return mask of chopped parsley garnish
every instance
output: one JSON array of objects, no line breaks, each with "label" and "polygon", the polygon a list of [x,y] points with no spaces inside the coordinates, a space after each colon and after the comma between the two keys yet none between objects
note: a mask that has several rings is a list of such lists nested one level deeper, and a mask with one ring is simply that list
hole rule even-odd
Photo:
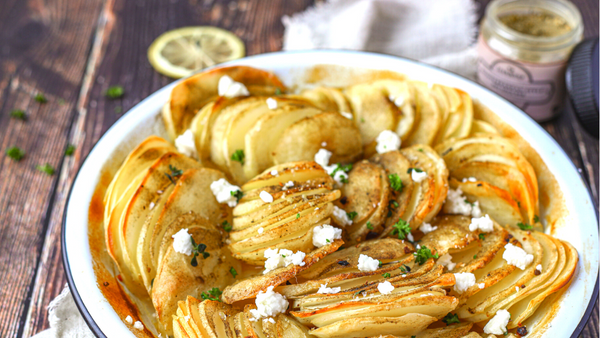
[{"label": "chopped parsley garnish", "polygon": [[373,230],[374,228],[370,221],[369,220],[366,224],[366,225],[369,230]]},{"label": "chopped parsley garnish", "polygon": [[400,271],[404,273],[411,272],[411,271],[410,267],[405,264],[404,263],[401,267],[400,265]]},{"label": "chopped parsley garnish", "polygon": [[448,325],[455,323],[460,323],[460,321],[457,315],[458,314],[453,314],[449,313],[441,320]]},{"label": "chopped parsley garnish", "polygon": [[21,149],[15,146],[8,148],[6,151],[7,156],[16,161],[20,161],[25,155],[25,152]]},{"label": "chopped parsley garnish", "polygon": [[409,168],[407,171],[408,175],[409,174],[413,171],[418,172],[416,173],[421,173],[424,171],[418,168]]},{"label": "chopped parsley garnish", "polygon": [[347,176],[340,176],[340,181],[345,184],[349,183],[348,182]]},{"label": "chopped parsley garnish", "polygon": [[124,93],[124,90],[122,86],[118,85],[113,85],[115,86],[111,86],[106,90],[105,95],[107,98],[112,99],[117,99],[123,97]]},{"label": "chopped parsley garnish", "polygon": [[390,186],[396,191],[397,191],[401,192],[403,187],[402,181],[398,175],[394,173],[389,175],[388,176],[390,182]]},{"label": "chopped parsley garnish", "polygon": [[424,151],[423,148],[419,148],[418,150],[419,152],[423,152]]},{"label": "chopped parsley garnish", "polygon": [[236,277],[238,274],[235,268],[233,267],[231,267],[229,271],[232,274],[233,278],[237,278]]},{"label": "chopped parsley garnish", "polygon": [[275,91],[275,95],[281,95],[282,93],[282,92],[280,88],[276,88]]},{"label": "chopped parsley garnish", "polygon": [[359,120],[363,123],[366,121],[364,120],[366,119],[362,118]]},{"label": "chopped parsley garnish", "polygon": [[226,219],[222,224],[223,228],[226,232],[230,232],[232,230],[232,226]]},{"label": "chopped parsley garnish", "polygon": [[522,230],[530,230],[534,228],[531,225],[522,223],[523,222],[519,222],[518,224],[517,222],[517,226]]},{"label": "chopped parsley garnish", "polygon": [[242,149],[237,149],[231,156],[231,160],[239,162],[243,165],[244,165],[245,157],[244,150]]},{"label": "chopped parsley garnish", "polygon": [[474,206],[474,203],[469,201],[466,199],[464,199],[464,202],[472,206]]},{"label": "chopped parsley garnish", "polygon": [[43,93],[37,93],[34,98],[36,102],[40,103],[42,104],[47,102],[48,101],[46,97],[45,97]]},{"label": "chopped parsley garnish", "polygon": [[431,250],[425,246],[420,247],[417,252],[413,253],[415,257],[415,263],[422,265],[429,259],[432,258],[439,258],[438,254],[432,254]]},{"label": "chopped parsley garnish", "polygon": [[55,173],[55,169],[49,164],[47,163],[43,165],[39,165],[35,168],[40,171],[45,173],[49,175],[53,175]]},{"label": "chopped parsley garnish", "polygon": [[222,293],[219,288],[212,288],[212,289],[208,291],[208,294],[204,292],[201,293],[201,298],[204,300],[221,301],[220,298],[220,297]]},{"label": "chopped parsley garnish", "polygon": [[17,109],[15,109],[10,112],[10,116],[16,119],[23,120],[23,121],[27,120],[27,116],[23,110]]},{"label": "chopped parsley garnish", "polygon": [[181,170],[171,165],[169,165],[169,167],[170,173],[165,174],[170,181],[174,184],[175,184],[174,178],[181,176],[183,174],[183,170]]},{"label": "chopped parsley garnish", "polygon": [[480,240],[485,240],[485,235],[482,233],[481,233],[478,235]]},{"label": "chopped parsley garnish", "polygon": [[473,259],[477,259],[477,255],[475,255],[474,254]]},{"label": "chopped parsley garnish", "polygon": [[65,151],[65,155],[68,156],[69,156],[73,155],[76,149],[75,145],[69,144],[66,149]]},{"label": "chopped parsley garnish", "polygon": [[351,212],[346,212],[347,216],[350,220],[354,220],[354,218],[356,218],[358,214],[357,212],[353,211]]},{"label": "chopped parsley garnish", "polygon": [[393,225],[393,229],[391,233],[393,235],[398,235],[399,240],[400,239],[405,239],[407,235],[411,233],[411,229],[409,223],[399,218],[398,222]]},{"label": "chopped parsley garnish", "polygon": [[243,192],[240,190],[236,190],[234,191],[230,191],[231,196],[233,196],[237,199],[238,203],[239,201],[243,196]]},{"label": "chopped parsley garnish", "polygon": [[534,222],[535,223],[539,223],[540,221],[540,220],[538,215],[534,215],[534,220],[533,218]]},{"label": "chopped parsley garnish", "polygon": [[201,244],[196,244],[193,238],[191,236],[190,238],[192,243],[193,249],[192,251],[193,255],[191,262],[192,267],[196,267],[198,264],[196,257],[201,254],[202,254],[203,258],[205,259],[209,257],[210,255],[209,253],[205,251],[207,247],[205,244],[199,243]]},{"label": "chopped parsley garnish", "polygon": [[297,212],[296,219],[299,219],[300,218],[300,214],[298,213]]},{"label": "chopped parsley garnish", "polygon": [[[335,176],[338,171],[342,171],[346,173],[347,173],[352,170],[352,164],[341,165],[340,163],[337,163],[335,168],[330,175],[331,177],[335,177]],[[346,183],[348,182],[343,182]],[[347,180],[347,177],[346,178]]]},{"label": "chopped parsley garnish", "polygon": [[383,264],[381,260],[378,260],[379,264],[377,265],[380,267],[382,267]]},{"label": "chopped parsley garnish", "polygon": [[390,278],[391,277],[390,273],[387,273],[387,272],[383,274],[383,277],[386,278]]},{"label": "chopped parsley garnish", "polygon": [[327,244],[328,243],[330,243],[332,242],[328,239],[326,239]]}]

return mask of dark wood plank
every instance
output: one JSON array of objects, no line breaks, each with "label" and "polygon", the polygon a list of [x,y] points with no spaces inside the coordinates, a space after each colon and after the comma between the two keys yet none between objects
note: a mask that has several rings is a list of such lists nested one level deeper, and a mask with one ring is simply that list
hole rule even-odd
[{"label": "dark wood plank", "polygon": [[[71,2],[63,1],[30,1],[9,0],[0,2],[0,147],[2,154],[0,161],[0,282],[0,337],[18,337],[25,328],[24,322],[36,278],[52,204],[56,199],[55,191],[59,178],[58,174],[49,176],[35,169],[37,165],[48,163],[54,167],[60,169],[74,112],[72,103],[77,98],[95,21],[98,15],[100,0]],[[5,148],[17,145],[28,153],[22,161],[16,162],[4,156]],[[16,108],[25,110],[29,117],[27,123],[9,117],[10,111]],[[49,102],[43,104],[37,103],[32,97],[37,93],[43,93]],[[62,285],[56,287],[50,283],[48,287],[49,296],[53,296]]]}]

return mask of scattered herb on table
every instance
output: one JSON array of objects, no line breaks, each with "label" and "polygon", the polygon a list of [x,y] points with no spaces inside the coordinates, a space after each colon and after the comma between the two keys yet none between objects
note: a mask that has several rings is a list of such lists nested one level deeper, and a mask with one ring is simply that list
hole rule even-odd
[{"label": "scattered herb on table", "polygon": [[15,146],[8,148],[6,151],[7,156],[16,161],[19,161],[25,156],[25,152],[21,149],[18,147]]},{"label": "scattered herb on table", "polygon": [[13,118],[25,121],[27,120],[27,116],[23,110],[17,109],[15,109],[10,112],[10,116]]},{"label": "scattered herb on table", "polygon": [[40,171],[45,173],[49,175],[53,175],[55,173],[55,169],[49,164],[47,163],[43,165],[39,165],[35,168]]},{"label": "scattered herb on table", "polygon": [[65,155],[68,156],[72,156],[74,153],[76,149],[75,145],[69,144],[66,149],[65,151]]},{"label": "scattered herb on table", "polygon": [[47,102],[48,101],[44,94],[42,93],[37,93],[34,98],[36,102],[43,104]]},{"label": "scattered herb on table", "polygon": [[116,99],[120,98],[124,96],[124,90],[122,86],[118,85],[113,85],[108,88],[105,93],[105,96],[110,99]]}]

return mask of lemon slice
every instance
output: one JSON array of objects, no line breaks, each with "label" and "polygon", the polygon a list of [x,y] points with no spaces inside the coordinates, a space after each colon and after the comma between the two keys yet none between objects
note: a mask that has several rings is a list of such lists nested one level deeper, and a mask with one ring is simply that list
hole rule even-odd
[{"label": "lemon slice", "polygon": [[243,42],[231,32],[219,28],[208,26],[198,26],[194,27],[186,27],[169,31],[159,36],[151,45],[148,50],[148,58],[155,70],[162,74],[175,78],[179,78],[187,76],[198,70],[224,62],[244,57],[245,49]]}]

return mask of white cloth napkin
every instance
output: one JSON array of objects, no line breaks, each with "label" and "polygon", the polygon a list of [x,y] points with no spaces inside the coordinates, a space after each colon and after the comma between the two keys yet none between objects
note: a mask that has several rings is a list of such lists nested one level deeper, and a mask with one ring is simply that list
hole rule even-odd
[{"label": "white cloth napkin", "polygon": [[67,285],[63,290],[48,306],[48,317],[50,328],[32,337],[35,338],[94,338],[95,336],[90,330],[80,314]]},{"label": "white cloth napkin", "polygon": [[474,78],[476,62],[476,53],[474,47],[477,31],[477,6],[472,0],[330,0],[290,17],[284,16],[282,20],[285,27],[283,42],[283,50],[336,49],[361,50],[395,55],[417,60],[446,69],[472,79]]}]

